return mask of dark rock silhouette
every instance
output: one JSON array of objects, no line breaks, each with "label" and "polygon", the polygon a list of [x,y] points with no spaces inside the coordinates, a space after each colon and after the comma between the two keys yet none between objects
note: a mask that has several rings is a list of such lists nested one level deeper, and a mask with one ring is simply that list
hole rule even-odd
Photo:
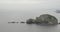
[{"label": "dark rock silhouette", "polygon": [[47,24],[51,25],[55,24],[53,25],[58,24],[58,22],[57,18],[51,15],[47,14],[42,14],[44,15],[40,15],[39,17],[36,17],[36,19],[29,19],[25,22],[28,24]]},{"label": "dark rock silhouette", "polygon": [[42,14],[44,15],[40,15],[38,18],[37,20],[36,18],[36,21],[41,23],[42,24],[58,24],[58,19],[57,21],[56,17],[53,16],[48,14]]},{"label": "dark rock silhouette", "polygon": [[19,23],[26,23],[22,21],[22,22]]},{"label": "dark rock silhouette", "polygon": [[10,23],[20,23],[18,22],[7,22]]},{"label": "dark rock silhouette", "polygon": [[28,24],[33,24],[34,22],[33,21],[35,20],[31,19],[29,19],[25,22]]}]

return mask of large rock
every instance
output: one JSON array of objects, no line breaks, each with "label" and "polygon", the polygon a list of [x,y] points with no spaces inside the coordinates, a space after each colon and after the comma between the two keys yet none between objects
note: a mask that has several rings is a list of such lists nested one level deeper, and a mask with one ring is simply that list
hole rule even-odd
[{"label": "large rock", "polygon": [[36,23],[45,24],[58,24],[58,19],[57,21],[56,17],[53,16],[48,14],[42,14],[44,15],[40,15],[38,18],[37,16],[35,21]]},{"label": "large rock", "polygon": [[40,15],[39,17],[36,17],[36,19],[29,19],[25,22],[28,24],[34,24],[32,23],[39,24],[55,24],[53,25],[58,24],[58,19],[57,21],[56,17],[53,16],[48,14],[42,14],[44,15]]}]

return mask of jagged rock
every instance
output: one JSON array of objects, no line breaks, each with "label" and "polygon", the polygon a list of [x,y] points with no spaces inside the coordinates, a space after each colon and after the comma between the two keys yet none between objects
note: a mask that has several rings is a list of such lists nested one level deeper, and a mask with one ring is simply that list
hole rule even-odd
[{"label": "jagged rock", "polygon": [[56,19],[57,18],[53,16],[48,14],[42,14],[44,15],[39,15],[41,16],[37,17],[35,22],[39,22],[41,24],[58,24],[58,20]]}]

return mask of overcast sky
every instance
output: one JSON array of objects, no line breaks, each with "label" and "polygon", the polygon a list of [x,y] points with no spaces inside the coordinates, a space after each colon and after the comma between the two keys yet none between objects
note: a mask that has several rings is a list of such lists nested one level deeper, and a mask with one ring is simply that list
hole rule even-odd
[{"label": "overcast sky", "polygon": [[0,9],[4,9],[8,10],[6,9],[11,10],[31,10],[34,9],[32,10],[37,9],[60,9],[60,0],[0,0]]}]

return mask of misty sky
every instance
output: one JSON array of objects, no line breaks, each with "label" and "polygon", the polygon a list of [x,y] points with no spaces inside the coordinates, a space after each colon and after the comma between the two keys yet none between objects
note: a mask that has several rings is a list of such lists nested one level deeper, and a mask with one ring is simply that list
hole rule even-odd
[{"label": "misty sky", "polygon": [[37,9],[35,10],[44,9],[60,9],[60,0],[0,0],[0,9],[11,10],[32,10]]}]

